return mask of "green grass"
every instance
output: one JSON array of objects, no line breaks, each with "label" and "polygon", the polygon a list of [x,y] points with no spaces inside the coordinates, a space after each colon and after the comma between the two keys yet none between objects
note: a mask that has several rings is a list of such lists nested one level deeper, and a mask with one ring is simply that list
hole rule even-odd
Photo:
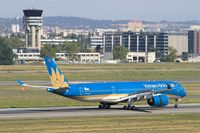
[{"label": "green grass", "polygon": [[200,131],[200,113],[195,114],[178,114],[156,115],[148,115],[120,116],[96,117],[66,118],[62,118],[28,119],[0,119],[0,132],[7,133],[7,132],[24,133],[59,133],[76,132],[80,132],[111,133],[127,133],[131,132],[154,133],[183,133],[196,133]]},{"label": "green grass", "polygon": [[97,103],[91,103],[81,102],[63,97],[50,93],[45,90],[40,89],[36,89],[24,91],[23,92],[22,87],[18,86],[0,86],[0,108],[13,108],[26,107],[24,108],[31,107],[42,107],[61,106],[77,106],[86,105],[84,106],[91,105],[97,105]]},{"label": "green grass", "polygon": [[[199,63],[186,63],[182,64],[176,63],[161,63],[159,64],[153,63],[151,64],[114,64],[116,65],[110,64],[91,64],[63,65],[59,65],[59,66],[64,73],[66,76],[67,74],[68,79],[72,81],[77,80],[99,80],[103,81],[110,80],[135,80],[166,79],[179,80],[196,79],[200,79],[200,67]],[[26,80],[49,80],[49,79],[46,68],[44,65],[33,66],[29,65],[19,66],[21,65],[16,65],[12,66],[0,66],[0,81],[13,81],[17,79]]]},{"label": "green grass", "polygon": [[[199,70],[193,71],[189,70],[183,71],[144,71],[146,70],[140,71],[136,71],[132,70],[132,71],[127,70],[123,70],[119,71],[111,70],[93,71],[89,70],[90,71],[70,72],[65,72],[64,70],[64,74],[67,75],[68,79],[71,81],[81,81],[79,80],[86,81],[92,81],[96,80],[101,81],[112,81],[116,80],[121,81],[126,80],[130,81],[131,80],[162,80],[166,79],[175,80],[185,80],[200,79],[200,72]],[[27,71],[26,73],[4,73],[0,75],[0,81],[15,81],[16,79],[27,80],[31,81],[32,80],[49,80],[49,77],[46,71],[45,72],[35,71],[31,72]]]}]

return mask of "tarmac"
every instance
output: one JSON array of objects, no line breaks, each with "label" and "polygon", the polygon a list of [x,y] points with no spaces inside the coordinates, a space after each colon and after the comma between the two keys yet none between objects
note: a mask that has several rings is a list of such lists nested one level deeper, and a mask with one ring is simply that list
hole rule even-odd
[{"label": "tarmac", "polygon": [[116,105],[118,106],[112,106],[112,108],[110,109],[100,109],[99,110],[97,106],[86,106],[66,107],[58,107],[38,108],[16,108],[0,109],[0,119],[14,119],[43,118],[52,118],[73,117],[87,117],[108,116],[122,116],[143,115],[150,115],[169,114],[173,114],[194,113],[200,113],[200,104],[181,104],[181,108],[174,108],[172,104],[164,108],[159,108],[151,107],[147,105],[143,105],[137,106],[138,107],[134,110],[124,110],[123,111],[122,106]]}]

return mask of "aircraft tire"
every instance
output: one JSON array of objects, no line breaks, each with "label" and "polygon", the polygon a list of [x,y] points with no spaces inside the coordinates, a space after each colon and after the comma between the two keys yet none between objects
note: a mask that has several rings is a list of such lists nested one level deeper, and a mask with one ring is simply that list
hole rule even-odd
[{"label": "aircraft tire", "polygon": [[123,106],[123,110],[127,110],[127,106]]},{"label": "aircraft tire", "polygon": [[175,103],[174,108],[180,108],[180,105],[176,104]]},{"label": "aircraft tire", "polygon": [[104,108],[103,105],[99,105],[99,109],[103,109]]},{"label": "aircraft tire", "polygon": [[131,110],[135,110],[136,108],[137,107],[133,106],[132,105]]}]

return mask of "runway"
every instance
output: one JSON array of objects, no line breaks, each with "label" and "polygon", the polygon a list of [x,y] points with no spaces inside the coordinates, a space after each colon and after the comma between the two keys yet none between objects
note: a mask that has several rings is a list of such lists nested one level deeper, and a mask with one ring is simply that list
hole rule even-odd
[{"label": "runway", "polygon": [[0,109],[0,119],[11,119],[30,118],[50,118],[69,117],[83,117],[102,116],[116,116],[143,115],[148,115],[167,114],[171,114],[190,113],[200,113],[200,104],[182,104],[180,108],[173,108],[173,105],[169,105],[168,107],[164,108],[155,108],[144,105],[137,106],[137,109],[133,111],[131,110],[122,110],[122,106],[112,106],[112,109],[105,109],[101,110],[96,107],[98,106],[86,106],[66,107],[59,107],[39,108],[16,108],[4,109]]}]

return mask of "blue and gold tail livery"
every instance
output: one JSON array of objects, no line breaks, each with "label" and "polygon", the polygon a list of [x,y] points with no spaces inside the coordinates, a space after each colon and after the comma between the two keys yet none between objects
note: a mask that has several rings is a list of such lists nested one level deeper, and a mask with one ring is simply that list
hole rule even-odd
[{"label": "blue and gold tail livery", "polygon": [[53,59],[48,57],[45,57],[45,63],[47,67],[48,72],[50,76],[51,81],[54,88],[55,89],[62,89],[67,88],[65,89],[69,88],[69,84],[67,80],[67,79],[56,65]]}]

